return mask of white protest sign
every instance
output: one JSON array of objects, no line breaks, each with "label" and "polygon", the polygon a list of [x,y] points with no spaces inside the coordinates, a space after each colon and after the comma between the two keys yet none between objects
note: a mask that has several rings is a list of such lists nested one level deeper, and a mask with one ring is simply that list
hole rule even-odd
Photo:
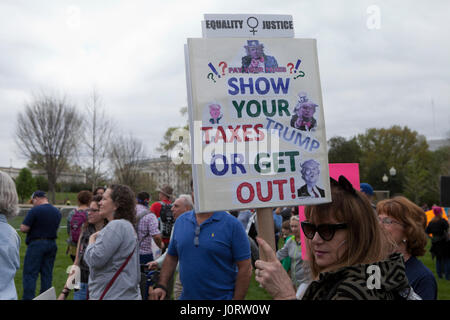
[{"label": "white protest sign", "polygon": [[202,23],[202,34],[203,38],[225,37],[230,38],[234,37],[259,38],[272,38],[276,37],[281,38],[294,38],[294,29],[293,20],[291,15],[248,14],[205,14]]},{"label": "white protest sign", "polygon": [[193,174],[196,212],[313,204],[331,202],[324,116],[315,39],[296,39],[282,38],[270,39],[210,38],[205,39],[189,39],[185,49],[191,143],[191,158],[193,162]]}]

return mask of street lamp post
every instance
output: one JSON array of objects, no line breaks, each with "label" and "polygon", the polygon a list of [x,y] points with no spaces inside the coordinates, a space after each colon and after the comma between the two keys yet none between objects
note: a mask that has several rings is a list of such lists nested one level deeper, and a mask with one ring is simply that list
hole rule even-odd
[{"label": "street lamp post", "polygon": [[[395,168],[392,166],[389,170],[389,175],[392,177],[394,177],[396,174],[397,173]],[[385,184],[386,183],[389,181],[389,178],[386,173],[385,173],[382,178],[382,180]],[[392,190],[389,190],[389,194],[390,192]]]},{"label": "street lamp post", "polygon": [[393,167],[391,167],[389,171],[389,172],[391,176],[395,176],[396,174],[396,169]]}]

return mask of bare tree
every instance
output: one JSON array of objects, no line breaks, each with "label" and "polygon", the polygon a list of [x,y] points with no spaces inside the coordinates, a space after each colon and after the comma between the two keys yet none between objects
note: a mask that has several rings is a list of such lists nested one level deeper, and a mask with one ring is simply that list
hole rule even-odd
[{"label": "bare tree", "polygon": [[142,142],[130,134],[129,136],[120,135],[114,139],[110,146],[110,158],[116,181],[119,183],[127,185],[135,191],[141,181],[142,169],[142,162],[146,157],[146,153]]},{"label": "bare tree", "polygon": [[86,152],[88,160],[88,179],[92,184],[92,191],[96,188],[99,180],[105,177],[104,161],[108,158],[109,146],[111,140],[113,123],[111,119],[106,114],[100,97],[94,88],[86,106],[86,124],[84,134],[84,140]]},{"label": "bare tree", "polygon": [[80,132],[82,117],[73,105],[69,103],[65,97],[57,97],[42,93],[41,95],[33,97],[33,101],[25,106],[24,112],[18,114],[16,133],[16,143],[19,149],[24,156],[29,159],[35,161],[37,165],[46,171],[49,185],[50,199],[54,204],[55,200],[55,188],[58,177],[63,169],[76,154],[81,137]]}]

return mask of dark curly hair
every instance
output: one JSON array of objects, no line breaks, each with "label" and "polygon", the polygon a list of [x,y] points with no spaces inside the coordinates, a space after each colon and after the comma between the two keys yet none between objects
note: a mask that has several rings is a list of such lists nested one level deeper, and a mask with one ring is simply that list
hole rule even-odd
[{"label": "dark curly hair", "polygon": [[117,207],[117,208],[114,214],[114,219],[125,219],[129,221],[134,225],[136,221],[136,196],[129,186],[116,184],[110,186],[109,189],[111,189],[111,198]]},{"label": "dark curly hair", "polygon": [[77,199],[80,204],[89,205],[92,200],[93,195],[91,191],[85,190],[83,190],[79,192],[77,196]]},{"label": "dark curly hair", "polygon": [[383,213],[399,221],[405,225],[405,229],[404,233],[407,239],[407,252],[413,256],[423,256],[426,251],[425,247],[426,247],[428,239],[425,232],[425,228],[427,221],[426,215],[422,209],[406,198],[402,196],[398,196],[391,199],[379,201],[376,208],[379,215]]}]

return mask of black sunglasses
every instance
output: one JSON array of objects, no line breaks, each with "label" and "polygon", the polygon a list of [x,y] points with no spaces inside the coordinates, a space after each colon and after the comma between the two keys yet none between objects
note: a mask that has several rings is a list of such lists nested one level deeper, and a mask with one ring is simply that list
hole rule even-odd
[{"label": "black sunglasses", "polygon": [[307,222],[301,222],[301,227],[305,236],[309,239],[313,239],[316,233],[317,232],[318,232],[321,238],[326,241],[331,241],[335,234],[336,230],[340,229],[344,229],[348,228],[346,223],[332,224],[323,224],[317,225]]}]

